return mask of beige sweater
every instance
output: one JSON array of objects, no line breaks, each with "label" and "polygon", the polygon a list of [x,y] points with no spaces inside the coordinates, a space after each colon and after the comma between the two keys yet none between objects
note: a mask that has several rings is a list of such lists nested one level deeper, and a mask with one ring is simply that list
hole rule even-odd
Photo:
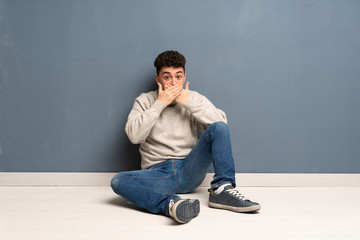
[{"label": "beige sweater", "polygon": [[158,91],[153,91],[141,94],[135,101],[132,109],[130,113],[125,127],[125,131],[132,143],[136,144],[140,144],[141,164],[142,169],[146,169],[154,165],[170,159],[184,159],[189,153],[195,145],[197,141],[197,128],[203,131],[212,123],[219,121],[227,122],[226,115],[222,110],[218,109],[205,97],[195,91],[190,91],[189,99],[183,107],[178,104],[172,104],[166,107],[162,102],[158,100]]}]

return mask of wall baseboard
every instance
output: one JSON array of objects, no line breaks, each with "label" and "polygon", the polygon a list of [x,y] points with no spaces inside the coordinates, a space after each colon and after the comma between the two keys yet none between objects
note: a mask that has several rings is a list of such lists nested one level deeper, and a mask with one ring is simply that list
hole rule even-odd
[{"label": "wall baseboard", "polygon": [[[304,174],[292,173],[288,174],[278,173],[237,173],[236,176],[237,186],[242,187],[360,187],[360,174]],[[72,172],[0,172],[0,186],[109,186],[112,178],[116,173],[94,173]],[[210,183],[212,179],[213,173],[208,173],[201,186],[202,187],[209,187]]]}]

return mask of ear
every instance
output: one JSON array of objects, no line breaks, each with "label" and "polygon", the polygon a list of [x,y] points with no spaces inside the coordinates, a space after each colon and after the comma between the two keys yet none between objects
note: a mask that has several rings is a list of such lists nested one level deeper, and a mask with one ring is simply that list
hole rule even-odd
[{"label": "ear", "polygon": [[158,84],[160,83],[158,80],[158,75],[156,73],[155,77],[157,85]]}]

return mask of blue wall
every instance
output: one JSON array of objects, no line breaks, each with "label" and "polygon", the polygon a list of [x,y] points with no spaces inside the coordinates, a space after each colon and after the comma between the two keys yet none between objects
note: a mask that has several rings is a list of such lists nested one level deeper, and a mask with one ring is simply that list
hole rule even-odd
[{"label": "blue wall", "polygon": [[162,51],[172,48],[181,52],[187,57],[187,78],[190,82],[190,88],[205,95],[228,115],[237,172],[360,173],[360,1],[356,0],[240,0],[227,1],[205,0],[201,1],[93,0],[0,0],[0,171],[91,171],[95,172],[139,169],[138,146],[130,144],[124,132],[124,125],[134,100],[140,93],[155,89],[153,60]]}]

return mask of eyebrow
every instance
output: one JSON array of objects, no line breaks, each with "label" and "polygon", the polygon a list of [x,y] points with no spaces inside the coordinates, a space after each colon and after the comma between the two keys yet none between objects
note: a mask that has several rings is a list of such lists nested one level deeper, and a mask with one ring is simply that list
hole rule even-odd
[{"label": "eyebrow", "polygon": [[[161,75],[168,74],[172,74],[169,72],[163,72],[163,74]],[[177,73],[176,71],[176,75],[178,73],[184,73],[182,71],[178,71]]]}]

